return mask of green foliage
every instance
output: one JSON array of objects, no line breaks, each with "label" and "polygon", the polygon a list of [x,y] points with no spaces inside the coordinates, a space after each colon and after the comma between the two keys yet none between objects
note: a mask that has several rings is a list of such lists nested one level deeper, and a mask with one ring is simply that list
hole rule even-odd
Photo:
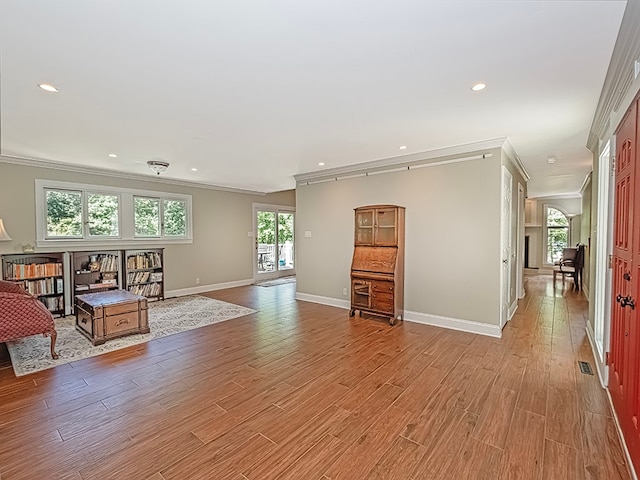
[{"label": "green foliage", "polygon": [[88,194],[87,201],[88,207],[89,229],[89,235],[94,236],[118,236],[118,221],[119,199],[117,195]]},{"label": "green foliage", "polygon": [[164,234],[168,236],[186,236],[186,202],[179,200],[164,200]]},{"label": "green foliage", "polygon": [[[259,211],[257,214],[257,231],[258,237],[257,239],[259,244],[275,244],[275,234],[276,212],[271,212]],[[280,244],[293,241],[293,231],[294,227],[293,223],[294,215],[290,213],[278,213],[278,239]]]},{"label": "green foliage", "polygon": [[569,222],[565,214],[555,208],[549,207],[547,213],[547,226],[569,226]]},{"label": "green foliage", "polygon": [[137,236],[160,236],[160,203],[158,198],[134,197],[134,212],[135,234]]},{"label": "green foliage", "polygon": [[52,237],[82,237],[82,193],[77,191],[51,190],[46,190],[47,216],[47,236]]},{"label": "green foliage", "polygon": [[569,222],[565,214],[557,209],[549,207],[547,211],[547,217],[546,221],[547,227],[547,263],[554,263],[558,261],[562,258],[562,253],[563,249],[568,247],[569,238]]}]

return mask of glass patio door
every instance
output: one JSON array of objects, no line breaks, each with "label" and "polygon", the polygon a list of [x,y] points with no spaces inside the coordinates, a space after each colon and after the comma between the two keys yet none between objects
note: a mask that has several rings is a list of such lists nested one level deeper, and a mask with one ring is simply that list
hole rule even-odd
[{"label": "glass patio door", "polygon": [[278,208],[255,207],[255,265],[254,270],[256,280],[295,274],[294,253],[294,218],[296,214],[292,211],[282,210]]}]

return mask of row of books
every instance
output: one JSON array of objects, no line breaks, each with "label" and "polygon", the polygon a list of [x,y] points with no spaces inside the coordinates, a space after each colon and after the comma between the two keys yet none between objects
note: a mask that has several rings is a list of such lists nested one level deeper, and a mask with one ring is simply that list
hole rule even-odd
[{"label": "row of books", "polygon": [[119,270],[118,264],[119,264],[118,260],[118,256],[114,255],[108,255],[106,254],[98,257],[98,262],[100,262],[100,272],[108,272],[115,271]]},{"label": "row of books", "polygon": [[141,295],[146,297],[150,297],[159,296],[161,293],[161,283],[148,283],[150,284],[138,285],[133,285],[129,287],[129,291],[134,294]]},{"label": "row of books", "polygon": [[5,269],[4,278],[15,279],[23,279],[53,276],[62,276],[63,267],[61,263],[35,263],[29,264],[11,263],[7,263]]},{"label": "row of books", "polygon": [[131,270],[134,269],[162,268],[162,258],[159,252],[146,252],[144,253],[134,255],[127,256],[127,269]]},{"label": "row of books", "polygon": [[103,280],[99,283],[83,284],[76,284],[75,287],[76,292],[80,292],[84,291],[102,289],[110,288],[114,288],[118,286],[116,279],[111,279],[107,280]]},{"label": "row of books", "polygon": [[57,297],[40,297],[39,300],[44,303],[48,310],[53,312],[64,311],[64,298],[62,295]]},{"label": "row of books", "polygon": [[128,273],[127,278],[127,283],[130,284],[152,282],[161,282],[163,278],[163,272],[138,271],[140,272],[134,272]]},{"label": "row of books", "polygon": [[38,280],[27,280],[22,282],[26,291],[33,295],[62,294],[64,290],[63,283],[64,283],[62,278],[55,278],[51,277]]}]

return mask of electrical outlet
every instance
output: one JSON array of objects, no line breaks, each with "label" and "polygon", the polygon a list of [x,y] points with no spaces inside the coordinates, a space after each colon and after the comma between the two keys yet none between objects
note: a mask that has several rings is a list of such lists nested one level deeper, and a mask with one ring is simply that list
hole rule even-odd
[{"label": "electrical outlet", "polygon": [[343,294],[343,296],[347,296],[347,289],[348,288],[344,287],[342,292]]},{"label": "electrical outlet", "polygon": [[199,285],[200,283],[200,278],[198,277],[196,277],[195,282],[196,285]]}]

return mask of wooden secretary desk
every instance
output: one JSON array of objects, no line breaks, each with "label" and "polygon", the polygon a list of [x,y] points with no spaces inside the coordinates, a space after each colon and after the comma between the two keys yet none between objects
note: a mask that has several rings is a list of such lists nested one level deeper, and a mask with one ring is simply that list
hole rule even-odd
[{"label": "wooden secretary desk", "polygon": [[394,325],[397,320],[402,320],[404,315],[404,251],[405,207],[391,205],[373,205],[355,208],[354,252],[351,269],[351,307],[349,315],[354,316],[357,311],[388,317],[390,325]]}]

